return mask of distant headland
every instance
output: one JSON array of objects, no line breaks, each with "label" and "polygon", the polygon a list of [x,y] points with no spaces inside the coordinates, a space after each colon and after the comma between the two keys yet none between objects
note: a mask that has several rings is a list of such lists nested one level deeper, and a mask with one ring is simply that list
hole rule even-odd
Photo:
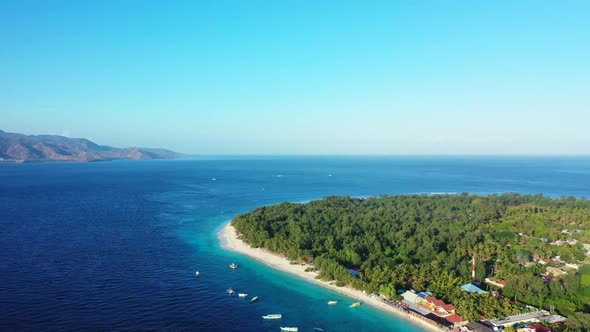
[{"label": "distant headland", "polygon": [[186,155],[166,149],[142,148],[133,147],[129,148],[116,148],[108,146],[99,145],[87,139],[81,138],[72,138],[55,135],[27,135],[16,133],[8,133],[0,130],[0,162],[46,162],[67,161],[82,162],[101,161],[123,159],[139,160],[162,159],[172,159],[185,157]]}]

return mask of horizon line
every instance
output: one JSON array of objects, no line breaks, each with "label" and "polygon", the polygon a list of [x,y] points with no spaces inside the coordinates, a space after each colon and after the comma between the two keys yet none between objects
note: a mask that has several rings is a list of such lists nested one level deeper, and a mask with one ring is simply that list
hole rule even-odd
[{"label": "horizon line", "polygon": [[182,153],[189,157],[590,157],[590,153],[584,154],[502,154],[500,153],[496,154],[335,154],[329,153],[325,154],[281,153],[224,153],[212,154],[190,153]]}]

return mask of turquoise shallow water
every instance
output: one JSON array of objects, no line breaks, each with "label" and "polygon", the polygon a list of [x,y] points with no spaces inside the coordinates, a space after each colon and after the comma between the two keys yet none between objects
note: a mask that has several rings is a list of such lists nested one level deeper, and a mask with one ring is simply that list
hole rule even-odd
[{"label": "turquoise shallow water", "polygon": [[[405,193],[459,192],[494,193],[506,192],[543,193],[553,196],[567,195],[588,196],[590,185],[590,158],[343,158],[301,157],[237,158],[205,158],[173,161],[0,165],[0,283],[0,330],[119,330],[278,331],[280,326],[299,326],[301,331],[311,331],[315,326],[330,331],[421,331],[396,317],[366,306],[352,310],[345,305],[352,301],[336,293],[308,283],[220,247],[216,234],[219,228],[236,214],[246,212],[258,206],[286,201],[304,201],[334,194],[360,196]],[[261,299],[253,304],[226,294],[228,286]],[[263,321],[260,316],[268,313],[282,313],[284,318],[276,322]],[[339,299],[343,305],[326,306],[328,299]],[[227,267],[230,262],[236,262],[241,267],[233,272]],[[199,280],[194,277],[194,270],[202,272]]]}]

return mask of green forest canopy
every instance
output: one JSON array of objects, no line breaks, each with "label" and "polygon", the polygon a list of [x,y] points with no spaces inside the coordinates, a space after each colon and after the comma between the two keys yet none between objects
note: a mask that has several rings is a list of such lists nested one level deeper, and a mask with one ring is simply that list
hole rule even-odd
[{"label": "green forest canopy", "polygon": [[[258,208],[248,213],[237,216],[232,223],[244,241],[255,247],[263,247],[286,256],[292,260],[312,261],[320,271],[320,278],[393,297],[397,289],[428,290],[456,305],[458,313],[469,320],[477,320],[480,316],[491,318],[517,313],[519,309],[512,300],[546,308],[553,308],[571,318],[570,326],[575,327],[590,319],[590,265],[584,265],[553,281],[544,280],[540,275],[545,272],[545,267],[536,263],[536,255],[543,259],[560,256],[561,260],[550,264],[583,264],[587,259],[583,243],[590,243],[590,201],[584,198],[565,197],[553,199],[540,195],[526,195],[510,194],[483,196],[462,194],[458,195],[409,195],[373,197],[364,199],[332,196],[305,204],[287,203]],[[459,290],[458,286],[471,280],[471,257],[476,256],[478,281],[493,276],[508,282],[502,291],[506,297],[493,298],[488,295],[469,294]],[[359,269],[358,278],[353,277],[348,271],[349,267]]]}]

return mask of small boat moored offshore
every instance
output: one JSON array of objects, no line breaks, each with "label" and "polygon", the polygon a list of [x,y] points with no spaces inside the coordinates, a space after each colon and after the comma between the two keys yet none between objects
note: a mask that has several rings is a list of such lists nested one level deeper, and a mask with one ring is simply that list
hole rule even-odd
[{"label": "small boat moored offshore", "polygon": [[282,318],[282,314],[268,314],[261,317],[264,319],[280,319]]},{"label": "small boat moored offshore", "polygon": [[361,305],[361,302],[356,302],[352,304],[351,303],[350,307],[357,307]]},{"label": "small boat moored offshore", "polygon": [[339,302],[335,300],[330,300],[329,302],[328,300],[328,305],[335,305]]},{"label": "small boat moored offshore", "polygon": [[195,277],[199,278],[198,277],[200,276],[200,272],[198,271],[195,272]]},{"label": "small boat moored offshore", "polygon": [[298,331],[298,327],[280,327],[280,330],[283,331],[297,332]]},{"label": "small boat moored offshore", "polygon": [[253,297],[250,301],[252,304],[252,302],[256,302],[258,300],[258,296]]},{"label": "small boat moored offshore", "polygon": [[238,268],[237,264],[233,263],[232,263],[228,266],[232,269],[237,269]]},{"label": "small boat moored offshore", "polygon": [[233,295],[235,292],[232,288],[228,288],[227,291],[227,292],[229,295]]},{"label": "small boat moored offshore", "polygon": [[238,293],[238,296],[241,298],[243,298],[247,297],[248,294],[246,293]]}]

